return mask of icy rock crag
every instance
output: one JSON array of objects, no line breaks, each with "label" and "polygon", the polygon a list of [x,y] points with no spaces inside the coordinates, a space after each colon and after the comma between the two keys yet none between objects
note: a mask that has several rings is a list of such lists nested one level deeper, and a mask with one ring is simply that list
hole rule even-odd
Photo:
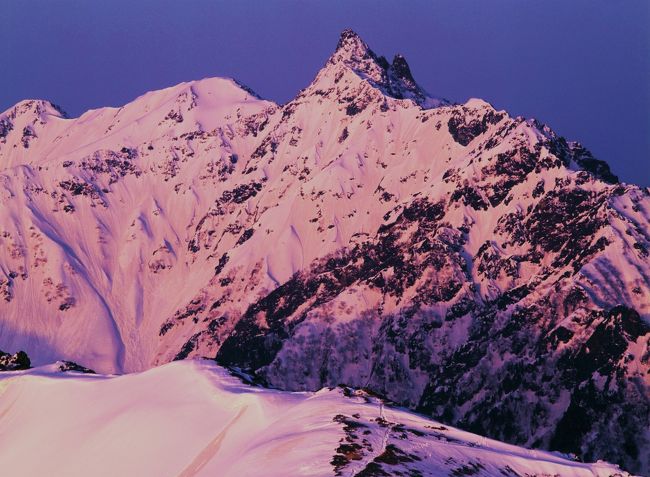
[{"label": "icy rock crag", "polygon": [[31,365],[31,361],[27,355],[24,351],[19,351],[13,355],[0,350],[0,371],[13,371],[29,369]]},{"label": "icy rock crag", "polygon": [[373,390],[395,401],[469,430],[517,444],[574,453],[587,460],[605,459],[637,472],[650,473],[649,339],[650,335],[650,194],[647,188],[620,183],[607,166],[578,143],[569,142],[535,120],[512,117],[479,99],[456,105],[430,96],[416,83],[403,56],[390,62],[372,52],[355,33],[345,30],[335,51],[310,85],[284,106],[265,101],[235,81],[217,78],[191,82],[147,94],[122,107],[97,109],[71,120],[57,107],[45,101],[24,101],[0,115],[0,347],[26,350],[36,365],[66,358],[104,372],[129,372],[192,356],[215,356],[219,363],[248,370],[278,388],[312,391],[341,383]]}]

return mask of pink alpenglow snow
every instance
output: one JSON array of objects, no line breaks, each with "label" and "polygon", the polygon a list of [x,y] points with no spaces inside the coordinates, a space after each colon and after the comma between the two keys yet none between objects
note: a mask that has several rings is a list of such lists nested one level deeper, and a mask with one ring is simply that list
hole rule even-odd
[{"label": "pink alpenglow snow", "polygon": [[504,475],[559,475],[569,477],[605,477],[630,475],[613,465],[602,463],[581,463],[560,454],[529,450],[501,443],[452,428],[401,409],[382,404],[378,398],[346,388],[324,389],[315,393],[292,393],[246,385],[212,362],[187,360],[124,376],[111,376],[60,372],[54,365],[0,374],[0,411],[3,423],[0,427],[0,465],[6,475],[25,476],[183,476],[262,476],[403,475],[478,475],[500,477]]},{"label": "pink alpenglow snow", "polygon": [[[311,83],[284,106],[265,100],[233,79],[209,78],[150,92],[119,108],[101,108],[72,119],[48,100],[26,100],[0,114],[0,348],[10,355],[23,349],[35,367],[67,359],[105,374],[139,373],[120,377],[50,375],[45,368],[3,378],[5,411],[21,425],[1,425],[0,464],[35,449],[36,423],[22,407],[26,402],[47,429],[69,432],[45,458],[23,464],[59,468],[62,475],[73,475],[86,465],[120,474],[130,464],[143,475],[190,475],[216,468],[251,472],[255,462],[284,462],[289,475],[353,474],[378,475],[386,460],[424,474],[493,475],[500,459],[522,475],[579,475],[613,466],[576,464],[551,453],[511,450],[521,468],[503,452],[452,443],[469,437],[456,430],[452,441],[435,430],[402,433],[369,416],[373,401],[335,421],[332,410],[307,406],[338,402],[357,408],[338,391],[318,391],[344,385],[378,394],[397,404],[459,428],[519,446],[574,454],[584,461],[604,460],[641,474],[650,473],[650,189],[620,182],[606,163],[536,120],[512,116],[477,98],[458,105],[425,92],[400,54],[391,61],[377,54],[356,34],[348,29]],[[208,363],[167,363],[205,356],[287,393],[236,386]],[[78,412],[78,421],[64,415],[59,428],[44,396],[57,391],[62,409]],[[285,408],[287,432],[312,429],[313,438],[280,436],[284,423],[267,424]],[[150,457],[125,461],[98,452],[104,446],[127,458],[137,443]],[[395,409],[394,423],[426,420]],[[358,437],[335,453],[346,427]],[[373,436],[384,435],[399,451],[364,436],[367,427]],[[314,412],[300,428],[298,413],[306,408]],[[26,389],[11,410],[9,397],[18,389]],[[154,396],[157,376],[168,392]],[[231,422],[236,432],[219,433]],[[148,402],[134,401],[141,391]]]}]

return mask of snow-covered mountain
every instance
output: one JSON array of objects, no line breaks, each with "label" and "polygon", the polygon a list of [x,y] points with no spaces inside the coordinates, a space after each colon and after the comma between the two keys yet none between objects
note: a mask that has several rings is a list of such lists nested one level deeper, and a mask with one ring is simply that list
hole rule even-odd
[{"label": "snow-covered mountain", "polygon": [[507,476],[623,477],[630,475],[609,463],[584,464],[558,454],[523,449],[467,433],[388,405],[368,393],[344,388],[324,389],[316,393],[289,393],[246,385],[211,362],[190,360],[166,365],[138,374],[116,377],[60,371],[61,365],[52,365],[23,372],[0,374],[0,408],[3,424],[0,428],[0,465],[6,475],[67,477],[82,476],[238,476],[397,476],[457,476],[476,475],[500,477]]},{"label": "snow-covered mountain", "polygon": [[647,347],[650,335],[650,191],[618,182],[608,167],[579,144],[569,142],[535,120],[514,118],[477,98],[460,105],[432,97],[416,83],[403,56],[387,62],[348,29],[314,81],[283,107],[262,99],[231,79],[204,79],[149,93],[120,108],[101,108],[72,119],[46,100],[23,101],[0,116],[0,348],[7,351],[25,350],[36,365],[67,358],[104,372],[131,372],[193,356],[213,356],[223,365],[238,367],[281,389],[313,391],[340,383],[369,389],[451,424],[516,444],[575,453],[588,460],[605,459],[635,471],[650,472],[650,352]]}]

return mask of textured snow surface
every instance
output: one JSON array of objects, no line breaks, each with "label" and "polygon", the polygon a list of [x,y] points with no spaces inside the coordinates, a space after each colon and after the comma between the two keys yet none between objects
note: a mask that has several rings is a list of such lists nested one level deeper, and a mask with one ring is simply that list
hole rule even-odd
[{"label": "textured snow surface", "polygon": [[178,359],[206,356],[255,374],[275,387],[295,391],[313,391],[340,383],[369,388],[401,404],[481,434],[525,446],[573,452],[589,460],[604,459],[643,473],[650,473],[650,227],[650,190],[618,182],[610,169],[577,143],[569,142],[536,120],[514,117],[477,98],[458,105],[429,96],[415,81],[403,57],[378,57],[354,32],[344,31],[336,49],[310,84],[285,106],[265,101],[232,79],[211,78],[150,92],[119,108],[101,108],[71,119],[49,101],[27,100],[0,114],[0,349],[9,353],[25,350],[35,366],[66,358],[104,373],[137,372]]},{"label": "textured snow surface", "polygon": [[[425,476],[460,475],[498,476],[509,475],[548,475],[584,477],[628,475],[608,463],[582,464],[559,455],[507,445],[448,427],[403,410],[383,405],[378,399],[338,388],[311,393],[291,393],[248,386],[212,362],[198,360],[171,363],[145,372],[117,377],[57,372],[55,365],[0,375],[0,465],[3,475],[68,477],[81,476],[279,476],[310,476],[355,475],[365,469],[367,475],[395,475],[399,472]],[[338,454],[339,465],[331,463]],[[347,453],[352,459],[341,458]]]}]

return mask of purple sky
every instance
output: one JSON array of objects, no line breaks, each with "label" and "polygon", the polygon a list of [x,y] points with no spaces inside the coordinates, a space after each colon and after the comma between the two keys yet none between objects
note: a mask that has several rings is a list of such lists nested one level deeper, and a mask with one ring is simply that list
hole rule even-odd
[{"label": "purple sky", "polygon": [[650,2],[646,0],[548,0],[535,2],[517,0],[473,1],[281,1],[117,0],[102,2],[82,0],[3,0],[0,11],[0,111],[25,98],[45,98],[60,105],[73,116],[90,108],[121,105],[147,91],[206,76],[234,76],[264,97],[284,103],[309,83],[335,47],[340,31],[350,26],[379,54],[389,57],[399,52],[405,55],[418,82],[432,94],[460,102],[478,96],[516,115],[536,117],[569,139],[580,141],[598,157],[607,161],[623,180],[650,186]]}]

